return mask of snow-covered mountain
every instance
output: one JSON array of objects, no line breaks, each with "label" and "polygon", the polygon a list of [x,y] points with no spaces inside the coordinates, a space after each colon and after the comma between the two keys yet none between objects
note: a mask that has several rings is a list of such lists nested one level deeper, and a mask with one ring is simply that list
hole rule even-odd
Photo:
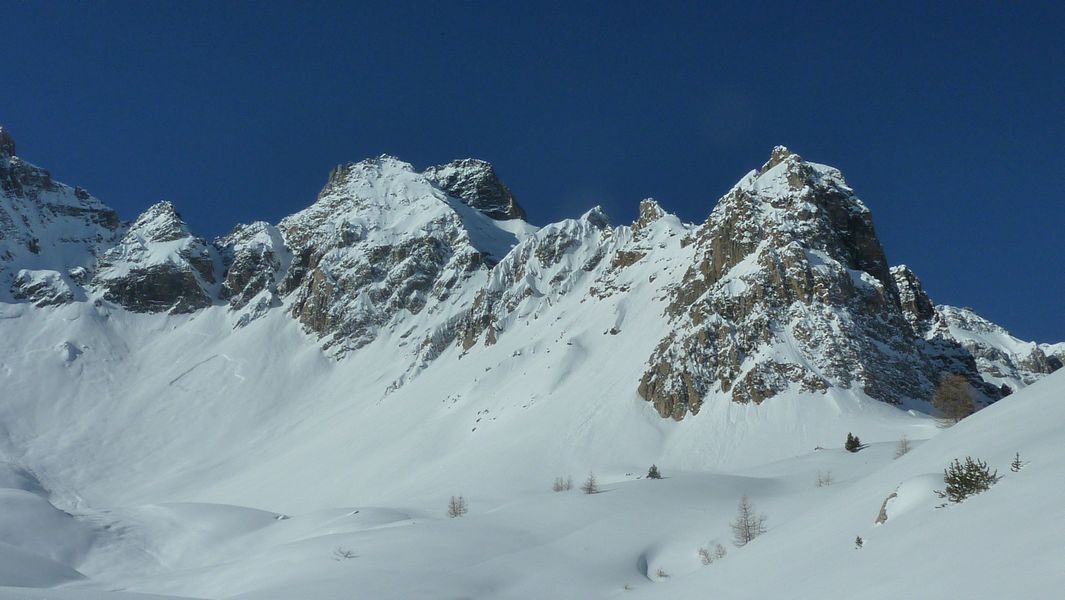
[{"label": "snow-covered mountain", "polygon": [[120,230],[119,218],[115,212],[80,187],[73,188],[55,181],[47,171],[24,161],[17,156],[15,142],[9,131],[0,126],[0,299],[29,302],[42,306],[86,299],[83,287],[100,254],[117,242]]},{"label": "snow-covered mountain", "polygon": [[647,285],[659,292],[641,311],[640,319],[665,321],[666,330],[637,387],[664,417],[696,413],[707,397],[724,395],[740,402],[759,402],[789,388],[812,391],[855,387],[874,398],[897,404],[928,399],[942,372],[963,372],[989,402],[1060,367],[1061,347],[1019,342],[1002,329],[965,310],[931,305],[915,274],[904,267],[890,268],[873,227],[871,214],[835,168],[808,162],[780,146],[762,168],[747,175],[722,199],[702,226],[684,225],[652,201],[644,201],[637,224],[614,228],[600,209],[539,230],[523,221],[525,213],[488,163],[468,158],[418,172],[410,164],[385,156],[336,168],[314,204],[277,224],[242,225],[211,245],[191,233],[171,202],[156,203],[129,226],[120,226],[114,212],[84,191],[54,182],[47,172],[17,158],[11,134],[3,130],[0,169],[5,276],[10,298],[43,305],[97,298],[135,312],[191,312],[227,301],[243,325],[273,308],[290,314],[337,356],[374,341],[383,328],[419,340],[412,370],[454,342],[469,351],[482,337],[486,347],[527,316],[557,312],[563,295],[612,309],[609,296],[637,294],[631,288]]},{"label": "snow-covered mountain", "polygon": [[[821,514],[790,474],[833,467],[846,483],[863,480],[865,468],[888,470],[853,489],[864,498],[891,483],[890,445],[903,433],[916,441],[935,436],[928,400],[946,372],[965,375],[985,406],[1017,392],[979,416],[988,430],[994,414],[1057,390],[1065,346],[1024,342],[966,309],[934,305],[908,267],[891,266],[867,208],[838,171],[777,147],[766,164],[741,178],[701,224],[685,224],[652,199],[642,200],[635,223],[615,225],[601,209],[536,228],[488,162],[466,159],[423,170],[389,156],[338,166],[313,204],[275,224],[253,222],[211,242],[193,234],[170,202],[159,202],[129,224],[85,191],[54,182],[47,172],[18,158],[10,134],[0,129],[0,480],[0,506],[19,519],[0,518],[0,585],[51,586],[88,577],[76,590],[115,589],[207,597],[342,597],[342,582],[358,581],[371,597],[605,597],[619,591],[634,564],[646,583],[688,569],[690,523],[723,526],[737,493],[761,494],[782,522]],[[620,491],[605,511],[541,493],[553,478],[593,470]],[[598,557],[566,546],[585,518],[598,524],[573,538],[586,545],[634,518],[658,518],[669,512],[661,536],[642,526]],[[457,533],[433,508],[453,492],[470,496],[481,525]],[[327,571],[349,560],[318,562],[320,550],[351,543],[378,576]],[[522,557],[558,569],[570,583],[590,564],[593,574],[574,588],[518,577]],[[878,449],[859,468],[840,452],[808,454],[815,447],[837,448],[850,430]],[[631,481],[653,461],[677,476],[667,500]],[[460,549],[439,572],[432,564],[453,534]],[[707,517],[694,500],[727,497],[728,506]],[[915,468],[924,477],[942,457],[929,452]],[[576,515],[544,528],[555,509]],[[28,520],[47,524],[37,536],[20,525]],[[949,430],[962,446],[983,443]],[[294,562],[296,571],[261,568]],[[424,588],[408,575],[426,574]]]}]

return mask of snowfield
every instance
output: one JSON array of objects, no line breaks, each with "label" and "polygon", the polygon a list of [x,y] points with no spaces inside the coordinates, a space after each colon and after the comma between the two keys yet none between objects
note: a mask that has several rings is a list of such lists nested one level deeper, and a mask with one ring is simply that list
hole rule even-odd
[{"label": "snowfield", "polygon": [[[781,395],[756,406],[709,400],[700,414],[679,423],[662,419],[633,392],[632,381],[660,331],[640,331],[637,321],[617,335],[604,335],[618,317],[612,311],[586,310],[574,300],[572,312],[528,336],[502,336],[508,351],[465,354],[453,347],[407,385],[388,391],[400,371],[384,339],[338,362],[327,358],[295,322],[276,311],[242,328],[232,329],[234,316],[218,307],[183,316],[146,316],[80,302],[42,310],[23,304],[0,306],[3,467],[0,478],[0,584],[0,598],[133,598],[129,593],[198,598],[702,598],[765,598],[906,597],[1055,598],[1065,583],[1065,512],[1060,503],[1065,472],[1065,371],[1053,374],[943,431],[928,418],[847,392]],[[969,455],[986,460],[1005,477],[987,493],[945,508],[935,494],[948,461]],[[768,532],[744,548],[733,547],[729,525],[743,494],[767,517]],[[450,495],[469,499],[469,514],[454,520],[445,515]],[[728,555],[704,567],[697,550],[725,545]],[[849,431],[870,446],[855,455],[840,448]],[[576,489],[593,470],[603,491],[587,496]],[[905,433],[913,442],[913,451],[895,461],[895,441]],[[550,484],[558,476],[574,478],[573,491],[554,493]],[[1016,451],[1028,464],[1017,474],[1007,468]],[[666,479],[642,479],[653,462]],[[873,524],[890,493],[886,524]],[[817,477],[830,471],[833,483],[818,488]]]}]

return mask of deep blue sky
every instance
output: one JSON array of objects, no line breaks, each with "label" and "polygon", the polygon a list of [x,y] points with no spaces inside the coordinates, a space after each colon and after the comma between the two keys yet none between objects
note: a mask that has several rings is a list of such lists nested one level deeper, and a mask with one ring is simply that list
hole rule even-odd
[{"label": "deep blue sky", "polygon": [[869,9],[870,3],[729,3],[715,8],[706,3],[475,3],[9,2],[3,3],[3,59],[0,63],[0,121],[14,132],[22,157],[50,169],[61,181],[84,186],[129,219],[160,198],[173,200],[196,232],[209,237],[256,218],[275,221],[311,203],[333,164],[385,153],[395,154],[419,167],[469,155],[490,160],[538,225],[575,215],[599,203],[620,223],[633,219],[639,198],[654,196],[686,220],[703,221],[718,197],[748,170],[762,164],[775,144],[786,144],[807,158],[840,167],[872,211],[890,261],[912,265],[936,301],[972,307],[1026,339],[1065,340],[1065,2],[920,3]]}]

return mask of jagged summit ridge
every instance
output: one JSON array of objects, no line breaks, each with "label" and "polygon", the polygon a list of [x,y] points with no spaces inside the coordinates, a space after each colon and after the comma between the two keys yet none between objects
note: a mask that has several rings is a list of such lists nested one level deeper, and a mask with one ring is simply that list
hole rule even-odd
[{"label": "jagged summit ridge", "polygon": [[[749,172],[720,200],[702,225],[684,224],[652,199],[642,200],[635,223],[615,227],[600,207],[539,229],[523,222],[524,212],[488,163],[468,158],[418,172],[411,164],[387,155],[335,167],[314,203],[274,225],[260,222],[240,226],[210,244],[192,233],[172,203],[158,202],[127,226],[88,193],[53,182],[47,172],[11,156],[0,157],[0,225],[30,223],[0,236],[0,268],[12,300],[43,305],[92,300],[138,312],[192,313],[212,306],[225,311],[234,327],[242,327],[267,314],[289,315],[337,358],[375,343],[411,363],[399,386],[449,352],[489,352],[503,338],[578,311],[615,315],[594,333],[647,349],[647,360],[632,387],[664,417],[679,419],[718,399],[759,403],[788,390],[813,393],[845,388],[895,405],[927,400],[943,372],[963,373],[988,403],[1060,366],[1065,347],[1029,344],[988,328],[973,314],[933,304],[909,268],[890,268],[868,210],[836,168],[807,161],[785,147],[776,147],[763,167]],[[80,237],[45,235],[49,221],[86,228]]]}]

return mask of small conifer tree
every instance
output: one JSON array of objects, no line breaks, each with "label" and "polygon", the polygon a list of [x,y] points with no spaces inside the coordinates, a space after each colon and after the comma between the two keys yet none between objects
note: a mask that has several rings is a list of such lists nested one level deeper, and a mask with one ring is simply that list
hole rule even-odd
[{"label": "small conifer tree", "polygon": [[1024,466],[1024,464],[1020,458],[1019,453],[1015,453],[1015,457],[1011,463],[1010,468],[1011,466],[1011,471],[1015,472],[1019,472]]},{"label": "small conifer tree", "polygon": [[595,494],[599,492],[599,486],[596,478],[594,473],[590,472],[587,478],[582,485],[580,489],[583,493],[588,494]]},{"label": "small conifer tree", "polygon": [[850,431],[847,435],[847,439],[845,445],[845,449],[850,452],[855,453],[862,449],[862,445],[858,436],[854,436]]},{"label": "small conifer tree", "polygon": [[448,509],[448,517],[453,518],[464,516],[468,511],[468,507],[466,499],[462,496],[452,496],[449,502]]},{"label": "small conifer tree", "polygon": [[709,565],[713,563],[713,557],[709,549],[704,547],[700,547],[698,551],[699,556],[701,561],[703,565]]},{"label": "small conifer tree", "polygon": [[647,476],[648,479],[661,479],[662,477],[656,465],[652,464],[648,471]]},{"label": "small conifer tree", "polygon": [[984,461],[973,459],[967,456],[963,465],[957,458],[944,471],[944,481],[947,485],[943,491],[936,490],[935,493],[941,498],[945,498],[954,503],[959,503],[970,496],[986,491],[1000,479],[996,471],[992,472]]},{"label": "small conifer tree", "polygon": [[573,484],[572,477],[567,476],[565,477],[556,477],[552,487],[552,491],[559,492],[568,491],[572,489]]}]

